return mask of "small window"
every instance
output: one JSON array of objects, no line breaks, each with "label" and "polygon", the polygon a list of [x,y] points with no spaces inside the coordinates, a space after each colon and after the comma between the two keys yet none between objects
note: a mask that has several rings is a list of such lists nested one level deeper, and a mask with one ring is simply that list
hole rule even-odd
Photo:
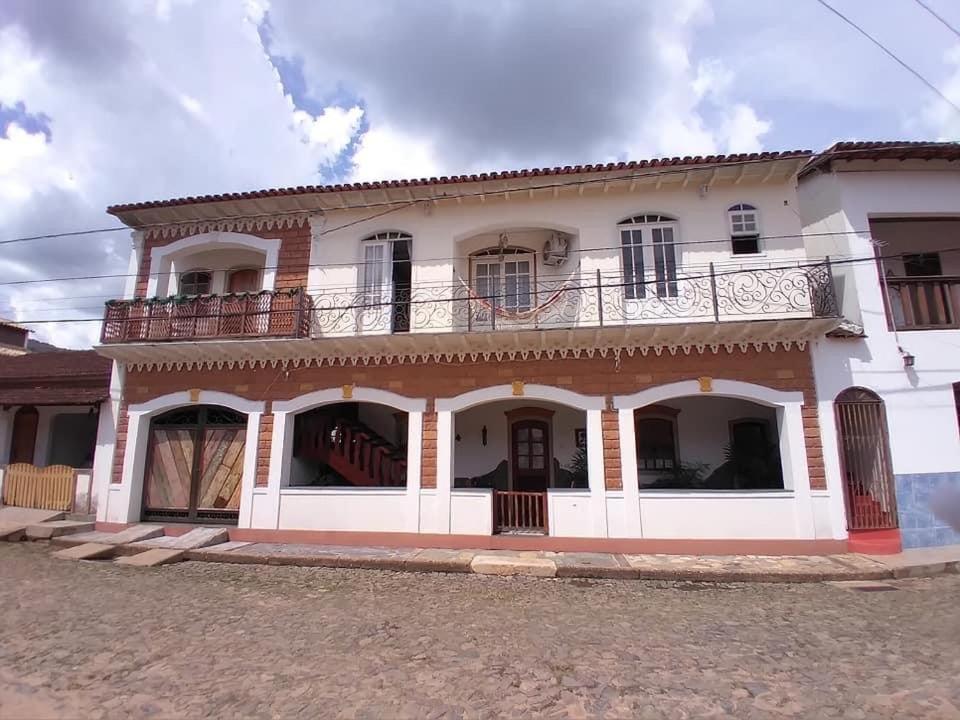
[{"label": "small window", "polygon": [[730,225],[732,253],[735,255],[756,254],[760,252],[759,245],[759,224],[756,207],[742,203],[729,207],[728,216]]},{"label": "small window", "polygon": [[[629,300],[645,299],[647,295],[645,265],[653,267],[656,296],[660,298],[678,297],[676,248],[675,243],[676,219],[665,215],[646,214],[629,217],[619,222],[624,295]],[[645,244],[645,238],[649,238],[650,242]],[[645,261],[645,252],[649,253]]]},{"label": "small window", "polygon": [[939,253],[933,252],[928,253],[910,253],[902,255],[905,275],[911,277],[938,276],[942,275],[942,268]]},{"label": "small window", "polygon": [[261,289],[261,280],[260,271],[255,268],[243,268],[232,270],[229,275],[227,285],[227,293],[239,293],[256,292]]},{"label": "small window", "polygon": [[672,418],[637,418],[635,427],[636,437],[638,471],[674,470],[677,465],[676,436],[675,422]]},{"label": "small window", "polygon": [[212,275],[209,271],[198,270],[194,270],[183,273],[180,277],[179,289],[180,295],[202,295],[211,293]]}]

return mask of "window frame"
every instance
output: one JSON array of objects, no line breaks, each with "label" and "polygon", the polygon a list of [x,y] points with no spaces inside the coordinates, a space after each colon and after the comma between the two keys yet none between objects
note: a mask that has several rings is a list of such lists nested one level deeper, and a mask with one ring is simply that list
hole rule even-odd
[{"label": "window frame", "polygon": [[[679,430],[677,417],[680,411],[666,406],[654,405],[636,409],[634,413],[634,446],[636,457],[638,475],[663,473],[676,471],[680,466]],[[639,444],[641,424],[646,421],[664,421],[670,423],[673,446],[672,466],[667,467],[647,467],[647,459],[641,457]],[[659,458],[651,458],[655,461]]]},{"label": "window frame", "polygon": [[[255,266],[238,266],[229,269],[226,273],[224,287],[224,294],[254,293],[262,291],[263,282],[263,269]],[[254,271],[257,275],[256,289],[247,291],[229,291],[232,278],[237,272]]]},{"label": "window frame", "polygon": [[[515,313],[528,312],[535,307],[534,301],[536,278],[536,253],[521,248],[503,255],[475,254],[471,257],[470,277],[470,286],[482,300],[494,307]],[[518,300],[511,304],[507,304],[507,278],[506,265],[512,263],[528,263],[527,275],[526,304],[518,302],[523,294],[518,290],[512,297]],[[488,282],[491,277],[495,277],[496,291],[492,293],[479,291],[478,270],[480,266],[497,268],[497,273],[484,275]],[[512,277],[516,278],[523,277],[524,274],[517,272]]]},{"label": "window frame", "polygon": [[[192,268],[178,274],[177,290],[177,294],[181,296],[198,297],[212,294],[214,279],[214,271],[204,268]],[[206,292],[197,292],[189,293],[184,291],[185,278],[189,275],[202,274],[207,276],[206,284],[207,288]]]},{"label": "window frame", "polygon": [[[620,276],[625,300],[643,300],[647,298],[647,284],[654,287],[653,295],[662,300],[679,297],[678,287],[680,259],[678,255],[679,235],[679,221],[675,216],[659,213],[641,213],[626,218],[617,223],[620,252]],[[670,235],[670,242],[664,242],[663,238],[668,230]],[[670,245],[670,256],[663,248]],[[624,242],[628,233],[631,243]],[[658,232],[662,240],[654,240]]]},{"label": "window frame", "polygon": [[[759,209],[751,203],[740,201],[728,207],[726,213],[728,230],[730,234],[731,246],[731,255],[738,256],[748,255],[752,256],[761,255],[763,251],[760,240],[762,227]],[[737,242],[743,243],[745,241],[752,241],[755,245],[755,251],[737,251]],[[748,221],[743,216],[747,214],[752,214],[754,229],[750,231],[745,229],[745,225]],[[735,227],[734,215],[741,216],[740,224],[744,226],[739,231]]]}]

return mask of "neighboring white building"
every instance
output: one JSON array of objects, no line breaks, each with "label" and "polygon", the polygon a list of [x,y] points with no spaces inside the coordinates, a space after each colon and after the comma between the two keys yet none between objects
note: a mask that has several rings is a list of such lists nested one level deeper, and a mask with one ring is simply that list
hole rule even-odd
[{"label": "neighboring white building", "polygon": [[837,292],[848,327],[812,344],[828,488],[846,493],[849,527],[879,530],[874,534],[894,540],[898,526],[904,548],[960,543],[960,535],[934,516],[929,502],[940,484],[960,484],[960,430],[958,426],[958,389],[960,385],[960,145],[953,143],[838,143],[800,172],[799,197],[807,248],[812,256],[832,255]]}]

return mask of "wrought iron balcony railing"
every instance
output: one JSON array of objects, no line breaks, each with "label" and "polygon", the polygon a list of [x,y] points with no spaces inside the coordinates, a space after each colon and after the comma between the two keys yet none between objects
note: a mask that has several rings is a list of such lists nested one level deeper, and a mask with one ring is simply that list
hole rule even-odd
[{"label": "wrought iron balcony railing", "polygon": [[829,263],[788,267],[751,268],[687,267],[668,277],[625,278],[621,272],[575,273],[566,277],[500,285],[495,292],[480,292],[464,283],[420,284],[412,288],[381,288],[369,290],[327,288],[309,295],[304,289],[238,295],[115,301],[107,304],[101,342],[106,343],[143,342],[250,337],[338,337],[413,332],[484,332],[504,330],[621,326],[625,325],[837,317],[839,312]]},{"label": "wrought iron balcony railing", "polygon": [[674,276],[625,279],[622,273],[575,274],[568,277],[504,286],[494,293],[482,292],[463,283],[422,285],[390,295],[331,288],[314,294],[312,336],[343,336],[412,331],[429,332],[474,332],[547,328],[601,327],[617,325],[829,317],[838,317],[839,311],[829,263],[786,267],[725,269],[720,267],[686,268]]},{"label": "wrought iron balcony railing", "polygon": [[262,337],[278,337],[295,338],[304,337],[309,333],[311,298],[301,287],[290,290],[268,291],[217,296],[211,295],[113,301],[107,303],[101,337],[101,343],[149,342],[225,338]]}]

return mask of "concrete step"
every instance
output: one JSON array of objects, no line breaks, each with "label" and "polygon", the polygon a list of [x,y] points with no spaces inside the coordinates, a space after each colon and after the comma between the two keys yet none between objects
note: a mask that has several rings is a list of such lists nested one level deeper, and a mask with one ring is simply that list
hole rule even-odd
[{"label": "concrete step", "polygon": [[541,557],[534,553],[527,553],[519,552],[508,554],[476,554],[471,563],[471,568],[474,573],[496,575],[525,575],[541,577],[555,577],[557,573],[557,564],[551,559]]},{"label": "concrete step", "polygon": [[101,531],[85,532],[70,536],[62,536],[55,539],[54,543],[60,545],[73,545],[87,543],[96,543],[112,545],[125,545],[139,541],[160,537],[164,535],[164,531],[161,526],[151,525],[135,525],[118,532],[105,532]]},{"label": "concrete step", "polygon": [[94,523],[86,521],[62,520],[54,520],[27,526],[25,533],[27,539],[34,540],[48,540],[55,537],[87,532],[94,530]]},{"label": "concrete step", "polygon": [[0,541],[9,541],[14,542],[22,540],[26,535],[26,529],[30,526],[40,523],[64,518],[65,513],[56,511],[10,506],[1,506],[0,511]]},{"label": "concrete step", "polygon": [[199,527],[193,529],[182,535],[177,536],[165,535],[130,543],[131,547],[148,548],[160,548],[182,550],[192,550],[224,543],[229,540],[229,534],[226,528]]},{"label": "concrete step", "polygon": [[116,551],[116,546],[99,543],[85,543],[76,546],[56,551],[51,554],[58,559],[81,560],[86,560],[101,559],[112,557]]},{"label": "concrete step", "polygon": [[116,558],[115,564],[136,567],[154,567],[180,561],[186,555],[186,551],[182,550],[165,548],[154,548],[132,555],[126,555]]}]

